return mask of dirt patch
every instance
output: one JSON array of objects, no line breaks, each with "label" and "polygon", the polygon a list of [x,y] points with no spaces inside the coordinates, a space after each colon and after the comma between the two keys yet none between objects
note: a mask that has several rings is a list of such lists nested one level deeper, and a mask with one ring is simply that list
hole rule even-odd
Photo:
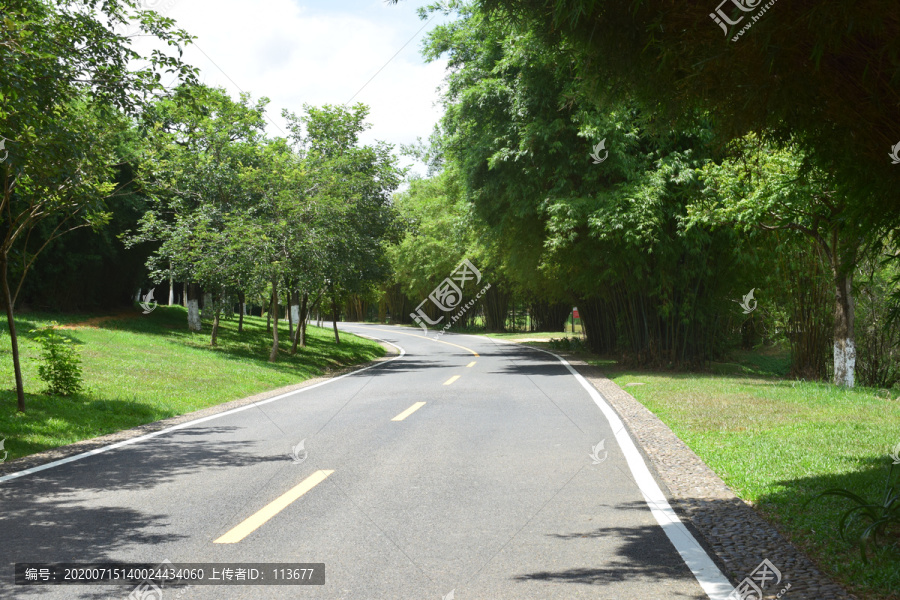
[{"label": "dirt patch", "polygon": [[74,329],[88,327],[97,327],[104,322],[114,320],[120,320],[134,317],[140,314],[134,310],[126,310],[112,315],[100,316],[91,318],[85,321],[63,325],[60,326],[59,329]]}]

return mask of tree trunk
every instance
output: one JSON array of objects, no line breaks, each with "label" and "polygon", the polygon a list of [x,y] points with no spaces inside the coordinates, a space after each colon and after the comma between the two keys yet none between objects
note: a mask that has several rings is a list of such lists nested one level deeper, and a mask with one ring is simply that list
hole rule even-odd
[{"label": "tree trunk", "polygon": [[20,362],[17,334],[14,319],[14,311],[11,298],[8,279],[8,260],[4,257],[0,262],[0,278],[2,281],[3,304],[5,305],[8,322],[16,385],[17,405],[17,412],[25,412],[24,388]]},{"label": "tree trunk", "polygon": [[246,304],[245,301],[245,295],[242,291],[238,293],[239,305],[240,311],[239,320],[238,333],[241,333],[243,330],[243,324]]},{"label": "tree trunk", "polygon": [[213,320],[211,340],[211,346],[217,346],[217,337],[220,320],[221,309],[217,307],[214,310],[214,315]]},{"label": "tree trunk", "polygon": [[170,306],[174,305],[174,282],[173,277],[170,273],[169,282],[169,292],[168,305]]},{"label": "tree trunk", "polygon": [[299,290],[293,290],[291,297],[291,303],[290,310],[293,323],[299,325],[300,321],[300,294]]},{"label": "tree trunk", "polygon": [[850,387],[854,386],[856,356],[854,322],[855,318],[854,303],[852,295],[852,283],[853,275],[852,271],[844,273],[835,268],[835,293],[834,330],[834,384]]},{"label": "tree trunk", "polygon": [[272,314],[271,307],[274,301],[271,297],[270,299],[270,310],[267,311],[267,333],[271,333],[271,318]]},{"label": "tree trunk", "polygon": [[288,306],[285,311],[289,326],[289,340],[293,343],[294,335],[294,323],[296,319],[292,304],[293,296],[292,292],[288,292],[287,297]]},{"label": "tree trunk", "polygon": [[299,341],[301,347],[306,347],[306,332],[307,322],[309,318],[309,314],[308,293],[304,292],[301,301],[299,325],[298,335]]},{"label": "tree trunk", "polygon": [[202,318],[206,319],[211,317],[212,307],[213,304],[212,295],[210,292],[204,292],[203,295],[202,313],[201,314]]},{"label": "tree trunk", "polygon": [[185,307],[189,306],[188,305],[188,288],[189,286],[187,282],[183,282],[182,304]]},{"label": "tree trunk", "polygon": [[[299,304],[297,308],[295,320],[296,320],[296,328],[292,338],[291,356],[297,353],[298,342],[302,342],[305,347],[306,308],[308,294],[304,293],[301,300],[299,290],[295,290],[293,300],[296,300]],[[292,305],[292,313],[293,315],[295,306]]]},{"label": "tree trunk", "polygon": [[273,335],[273,344],[269,359],[270,362],[275,362],[278,352],[279,341],[278,337],[279,315],[279,304],[277,283],[277,277],[272,279],[273,290],[272,297],[272,304],[270,312],[270,315],[273,315],[274,325],[272,329]]},{"label": "tree trunk", "polygon": [[334,293],[332,293],[332,308],[333,324],[333,328],[335,336],[336,344],[340,344],[340,340],[337,325],[338,315],[338,311],[336,297]]},{"label": "tree trunk", "polygon": [[196,283],[190,283],[187,287],[188,328],[192,331],[201,331],[202,327],[199,309],[200,286]]},{"label": "tree trunk", "polygon": [[217,346],[217,338],[220,321],[221,305],[221,297],[217,294],[211,302],[211,309],[213,313],[213,321],[210,346]]}]

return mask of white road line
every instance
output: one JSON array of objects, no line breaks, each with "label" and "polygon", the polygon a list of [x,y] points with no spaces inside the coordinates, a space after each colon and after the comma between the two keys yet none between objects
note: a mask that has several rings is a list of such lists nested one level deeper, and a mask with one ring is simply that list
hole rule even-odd
[{"label": "white road line", "polygon": [[[563,358],[549,351],[529,345],[528,347],[551,355],[562,363],[588,393],[603,413],[615,433],[616,440],[622,451],[633,477],[639,488],[651,512],[706,594],[713,600],[726,600],[734,588],[712,559],[683,524],[668,502],[618,415],[595,388]],[[492,339],[492,342],[519,345],[514,342]]]},{"label": "white road line", "polygon": [[354,375],[385,364],[403,357],[406,353],[404,349],[398,345],[375,337],[354,333],[354,335],[386,343],[395,347],[400,351],[399,355],[390,359],[307,387],[213,415],[196,419],[161,430],[119,442],[83,453],[72,456],[0,477],[0,483],[15,479],[59,466],[91,456],[107,452],[111,450],[136,443],[192,426],[290,397],[334,382],[349,376]]}]

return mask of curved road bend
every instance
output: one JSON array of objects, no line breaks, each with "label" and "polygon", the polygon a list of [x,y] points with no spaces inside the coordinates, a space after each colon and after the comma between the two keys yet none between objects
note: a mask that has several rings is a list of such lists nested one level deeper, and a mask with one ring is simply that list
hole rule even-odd
[{"label": "curved road bend", "polygon": [[[162,600],[262,598],[459,600],[702,599],[708,597],[650,510],[604,413],[566,367],[549,354],[480,337],[447,334],[438,341],[424,338],[419,329],[343,323],[342,329],[386,340],[404,348],[405,354],[387,363],[238,412],[234,412],[49,469],[0,482],[0,598],[83,599],[127,598],[132,588],[109,586],[11,586],[13,562],[325,562],[325,586],[199,586],[165,591]],[[289,455],[301,440],[305,440],[297,461]]]}]

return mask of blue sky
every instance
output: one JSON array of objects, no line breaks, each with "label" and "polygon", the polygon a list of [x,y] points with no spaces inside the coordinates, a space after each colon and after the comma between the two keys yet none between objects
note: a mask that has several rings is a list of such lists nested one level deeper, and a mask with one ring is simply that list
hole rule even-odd
[{"label": "blue sky", "polygon": [[144,0],[144,5],[176,20],[178,25],[197,37],[196,48],[188,48],[184,58],[201,69],[201,80],[207,84],[226,88],[236,97],[239,88],[254,95],[270,97],[271,135],[281,135],[281,108],[301,113],[303,104],[344,104],[412,38],[416,36],[352,101],[369,104],[371,128],[363,141],[383,140],[393,144],[410,143],[418,137],[427,138],[441,113],[436,89],[443,79],[445,62],[426,64],[419,53],[425,33],[448,19],[441,14],[416,37],[424,22],[418,18],[417,9],[428,3],[422,0],[402,0],[398,5],[388,5],[382,0],[336,0],[332,1],[268,0],[252,3],[242,0]]}]

